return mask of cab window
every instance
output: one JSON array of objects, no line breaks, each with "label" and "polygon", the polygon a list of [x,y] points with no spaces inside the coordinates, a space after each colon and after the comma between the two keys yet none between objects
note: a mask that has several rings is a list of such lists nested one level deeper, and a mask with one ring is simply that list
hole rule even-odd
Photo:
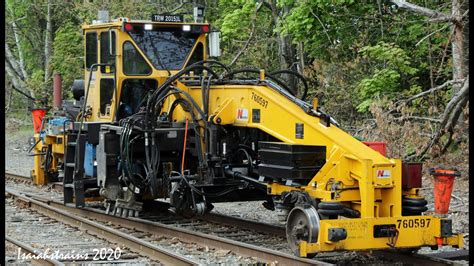
[{"label": "cab window", "polygon": [[[112,52],[110,51],[109,38],[109,33],[110,32],[106,31],[100,34],[100,63],[112,65],[110,67],[112,73],[114,71],[113,66],[115,63],[115,32],[111,31],[112,37]],[[101,71],[102,73],[106,73],[106,66],[102,66]]]},{"label": "cab window", "polygon": [[103,115],[110,115],[110,110],[108,110],[107,106],[110,105],[114,92],[114,79],[108,78],[102,78],[100,81],[100,113]]},{"label": "cab window", "polygon": [[148,98],[149,94],[156,90],[158,83],[155,79],[125,79],[122,84],[122,89],[120,97],[119,105],[117,113],[117,121],[122,119],[138,112],[146,105]]},{"label": "cab window", "polygon": [[88,71],[92,65],[97,63],[98,57],[97,59],[98,53],[97,48],[97,33],[95,32],[88,32],[90,33],[86,33],[86,67]]},{"label": "cab window", "polygon": [[127,75],[147,75],[151,74],[152,70],[145,60],[133,45],[132,43],[127,41],[123,46],[123,72]]},{"label": "cab window", "polygon": [[193,53],[190,58],[188,63],[187,66],[191,65],[195,63],[203,60],[204,58],[204,52],[203,45],[200,41],[196,46]]}]

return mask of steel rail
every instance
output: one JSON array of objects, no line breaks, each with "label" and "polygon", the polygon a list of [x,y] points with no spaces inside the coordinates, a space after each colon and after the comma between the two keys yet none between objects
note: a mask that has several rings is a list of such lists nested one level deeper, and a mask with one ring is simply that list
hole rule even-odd
[{"label": "steel rail", "polygon": [[[87,207],[83,208],[76,208],[71,205],[65,205],[59,201],[42,198],[26,192],[23,196],[36,200],[53,207],[78,215],[103,222],[108,222],[121,227],[137,230],[152,234],[162,235],[170,237],[176,237],[186,242],[197,243],[211,247],[230,250],[240,255],[255,257],[269,263],[277,263],[283,265],[333,265],[333,264],[321,261],[310,259],[297,257],[292,255],[262,247],[249,244],[228,239],[212,235],[205,234],[185,229],[132,217],[125,218],[106,214],[103,211]],[[6,193],[20,193],[14,192],[10,189],[6,189]]]},{"label": "steel rail", "polygon": [[[250,229],[264,233],[285,237],[286,235],[284,227],[250,221],[235,217],[213,213],[209,213],[197,219],[218,223]],[[372,254],[379,257],[387,258],[402,262],[411,263],[430,263],[433,265],[463,265],[455,261],[456,257],[450,258],[443,258],[444,253],[422,254],[404,254],[389,250],[374,250]],[[138,225],[132,224],[123,224],[124,227],[133,228],[144,228],[142,230],[152,233],[160,232],[170,236],[177,236],[171,230],[183,231],[188,236],[181,236],[188,241],[199,242],[193,234],[198,235],[206,235],[204,234],[180,228],[175,228],[171,226],[136,218],[125,218],[107,215],[99,210],[88,208],[82,209],[89,211],[117,220],[123,219],[143,223],[142,227],[135,227]],[[67,209],[69,211],[78,212],[84,216],[87,214],[74,208],[64,206],[61,202],[42,198],[35,195],[26,193],[25,195],[35,198],[40,201],[47,202],[52,205]],[[224,248],[234,250],[233,248],[218,242],[208,239],[204,244],[218,248]],[[239,248],[239,254],[257,257],[263,259],[272,257],[266,256],[261,257],[253,255],[254,251],[247,250],[246,248]],[[169,203],[161,201],[156,201],[157,206],[169,204]],[[157,226],[157,231],[149,231],[148,226]],[[314,263],[329,264],[321,261],[310,260]],[[468,259],[469,255],[463,254],[461,259]],[[225,239],[227,241],[240,243],[245,245],[254,246],[231,240]],[[267,260],[267,262],[274,262],[274,260]],[[298,259],[290,255],[293,259]],[[265,248],[258,247],[260,250]]]},{"label": "steel rail", "polygon": [[[58,221],[63,222],[72,226],[96,235],[102,236],[107,240],[111,242],[124,245],[131,250],[140,254],[144,255],[168,265],[198,265],[199,262],[192,260],[175,253],[162,248],[149,242],[145,241],[104,225],[79,216],[78,215],[60,208],[39,201],[11,189],[6,188],[5,192],[15,198],[27,203],[30,208]],[[103,222],[107,222],[111,219],[104,219]]]},{"label": "steel rail", "polygon": [[402,254],[395,251],[381,250],[375,250],[372,254],[376,256],[391,259],[397,262],[401,262],[406,263],[417,265],[431,265],[435,266],[456,265],[454,266],[461,265],[466,265],[466,264],[452,260],[441,258],[435,256],[431,256],[431,254]]},{"label": "steel rail", "polygon": [[32,259],[32,264],[41,265],[48,265],[61,266],[65,265],[65,264],[57,260],[46,258],[39,256],[41,255],[37,250],[25,243],[11,237],[7,235],[5,235],[5,240],[17,246],[22,250],[30,255],[32,254],[36,256],[38,258]]},{"label": "steel rail", "polygon": [[[27,176],[17,174],[6,172],[5,173],[5,179],[21,183],[34,185],[32,178]],[[62,192],[63,186],[62,182],[53,182],[49,184],[51,184],[51,188]]]},{"label": "steel rail", "polygon": [[201,217],[197,217],[197,219],[201,219],[208,222],[211,222],[244,228],[251,229],[255,231],[272,235],[286,238],[286,233],[284,227],[282,227],[270,224],[253,221],[231,216],[214,213],[208,213]]},{"label": "steel rail", "polygon": [[12,173],[6,172],[5,173],[5,178],[13,181],[20,182],[24,183],[33,184],[33,182],[32,178],[25,176]]},{"label": "steel rail", "polygon": [[[214,223],[222,224],[230,226],[234,226],[246,229],[250,229],[258,232],[281,237],[286,238],[285,228],[280,226],[275,225],[266,223],[262,223],[237,217],[216,213],[211,212],[203,215],[195,217],[196,219]],[[167,202],[159,200],[155,200],[152,206],[149,206],[148,209],[160,210],[169,208],[170,204]]]}]

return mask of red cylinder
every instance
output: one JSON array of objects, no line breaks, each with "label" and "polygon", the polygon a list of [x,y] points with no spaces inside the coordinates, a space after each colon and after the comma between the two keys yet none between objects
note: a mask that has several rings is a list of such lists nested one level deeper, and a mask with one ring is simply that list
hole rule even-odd
[{"label": "red cylinder", "polygon": [[31,110],[33,121],[34,132],[36,133],[40,133],[43,120],[47,110],[42,108],[37,108],[39,109],[33,109]]},{"label": "red cylinder", "polygon": [[455,176],[460,176],[460,173],[456,170],[434,169],[430,169],[430,173],[434,176],[434,189],[435,209],[435,213],[440,214],[447,214],[448,212],[451,198],[451,194],[453,189],[454,181]]},{"label": "red cylinder", "polygon": [[58,109],[61,107],[62,103],[62,85],[61,74],[59,73],[55,73],[53,79],[53,93],[54,99],[53,106]]}]

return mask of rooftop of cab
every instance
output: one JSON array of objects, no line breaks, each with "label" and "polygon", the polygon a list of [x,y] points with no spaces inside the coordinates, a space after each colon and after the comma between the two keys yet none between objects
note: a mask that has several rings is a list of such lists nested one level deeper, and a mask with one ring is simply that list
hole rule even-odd
[{"label": "rooftop of cab", "polygon": [[113,19],[109,21],[101,21],[95,20],[90,24],[84,24],[82,25],[82,29],[97,29],[102,28],[117,27],[121,27],[123,23],[143,24],[164,25],[211,25],[207,22],[203,23],[196,23],[191,21],[179,22],[156,22],[149,20],[136,20],[122,17],[117,19]]}]

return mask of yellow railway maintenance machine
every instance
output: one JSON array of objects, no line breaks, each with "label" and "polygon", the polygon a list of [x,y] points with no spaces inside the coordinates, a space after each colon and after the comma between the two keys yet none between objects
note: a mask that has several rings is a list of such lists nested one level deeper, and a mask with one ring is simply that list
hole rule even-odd
[{"label": "yellow railway maintenance machine", "polygon": [[[180,15],[153,15],[151,21],[141,21],[124,18],[113,20],[103,19],[83,27],[85,60],[84,80],[75,81],[72,89],[76,100],[62,104],[63,116],[54,116],[45,122],[45,129],[52,123],[64,131],[44,133],[43,145],[52,145],[53,149],[47,156],[38,156],[34,172],[38,178],[46,172],[64,182],[64,202],[82,208],[87,197],[102,197],[108,213],[123,216],[139,216],[150,200],[169,197],[171,211],[184,215],[201,215],[211,210],[214,202],[249,201],[263,201],[266,208],[280,212],[286,221],[288,244],[297,256],[309,257],[323,251],[385,249],[414,250],[423,246],[437,247],[443,245],[463,247],[463,236],[452,232],[452,220],[425,215],[427,201],[420,195],[421,179],[421,165],[385,157],[339,128],[336,121],[318,108],[317,101],[306,103],[307,82],[300,74],[287,70],[268,72],[252,69],[233,69],[207,58],[219,55],[219,34],[211,30],[210,25],[202,22],[201,9],[195,9],[194,22],[186,22]],[[282,80],[282,74],[292,77],[305,88],[297,91]],[[44,163],[50,154],[54,155],[55,163]]]}]

